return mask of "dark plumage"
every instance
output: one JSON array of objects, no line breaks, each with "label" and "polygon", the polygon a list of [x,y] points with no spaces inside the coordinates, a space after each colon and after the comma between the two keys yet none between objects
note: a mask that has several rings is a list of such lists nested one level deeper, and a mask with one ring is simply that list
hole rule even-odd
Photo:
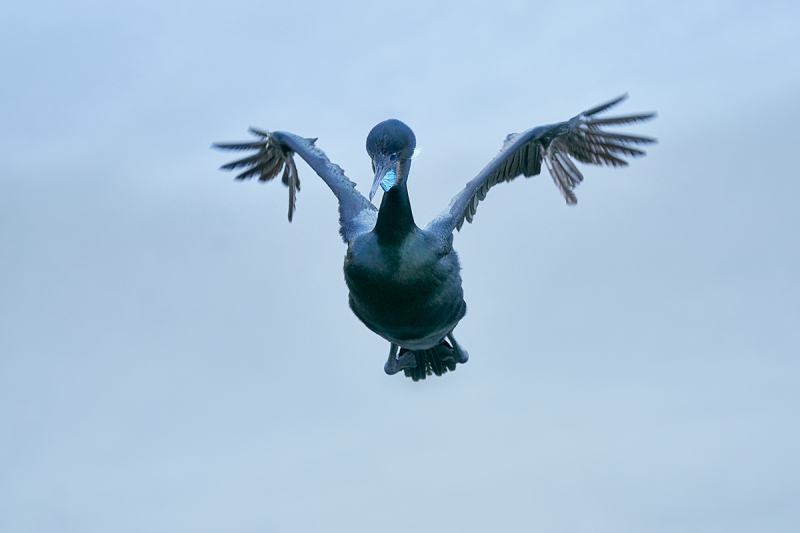
[{"label": "dark plumage", "polygon": [[[584,178],[571,159],[585,163],[626,166],[625,156],[635,157],[644,155],[644,151],[631,146],[656,142],[653,138],[603,131],[602,126],[629,124],[649,120],[656,114],[650,113],[599,119],[594,116],[623,101],[624,96],[588,110],[564,122],[535,128],[508,136],[500,152],[451,202],[449,206],[422,230],[415,223],[407,191],[407,182],[416,141],[413,131],[399,120],[391,119],[376,125],[367,136],[366,147],[375,173],[368,200],[355,190],[355,184],[315,146],[316,139],[306,139],[287,132],[267,132],[250,128],[260,139],[254,142],[214,144],[217,148],[229,150],[257,150],[256,154],[225,165],[221,169],[245,168],[236,179],[258,178],[267,182],[282,172],[282,182],[290,188],[289,221],[292,219],[299,182],[293,155],[299,154],[329,186],[339,201],[340,233],[348,247],[344,265],[345,280],[350,291],[349,301],[352,311],[367,327],[390,342],[390,354],[384,370],[390,375],[402,371],[416,381],[432,374],[440,375],[468,361],[468,354],[455,340],[452,331],[467,311],[462,289],[458,256],[452,247],[453,232],[474,217],[479,203],[493,186],[521,175],[528,177],[539,174],[543,159],[555,183],[569,204],[576,204],[574,189]],[[370,202],[379,185],[385,190],[379,210]]]}]

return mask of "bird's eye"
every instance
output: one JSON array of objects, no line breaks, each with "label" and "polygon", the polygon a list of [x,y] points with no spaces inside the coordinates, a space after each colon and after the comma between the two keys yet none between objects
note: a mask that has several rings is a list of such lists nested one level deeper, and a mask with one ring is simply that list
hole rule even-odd
[{"label": "bird's eye", "polygon": [[397,159],[397,154],[395,153],[390,155],[390,160],[392,161],[396,161]]}]

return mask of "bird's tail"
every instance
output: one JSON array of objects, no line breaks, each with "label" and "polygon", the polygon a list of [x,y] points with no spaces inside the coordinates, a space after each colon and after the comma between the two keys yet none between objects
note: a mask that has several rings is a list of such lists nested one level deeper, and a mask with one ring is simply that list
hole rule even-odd
[{"label": "bird's tail", "polygon": [[455,354],[453,349],[447,341],[443,340],[440,344],[432,348],[421,350],[409,350],[401,347],[399,357],[410,351],[415,355],[417,364],[414,368],[405,368],[404,372],[407,377],[411,377],[415,382],[425,378],[433,374],[440,376],[448,371],[455,371],[457,362]]}]

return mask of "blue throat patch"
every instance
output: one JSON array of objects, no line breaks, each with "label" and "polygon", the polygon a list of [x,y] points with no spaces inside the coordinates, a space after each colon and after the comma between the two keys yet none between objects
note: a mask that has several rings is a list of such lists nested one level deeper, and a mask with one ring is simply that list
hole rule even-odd
[{"label": "blue throat patch", "polygon": [[397,179],[396,174],[394,169],[390,169],[386,174],[382,180],[381,179],[380,185],[385,192],[387,191],[396,183]]}]

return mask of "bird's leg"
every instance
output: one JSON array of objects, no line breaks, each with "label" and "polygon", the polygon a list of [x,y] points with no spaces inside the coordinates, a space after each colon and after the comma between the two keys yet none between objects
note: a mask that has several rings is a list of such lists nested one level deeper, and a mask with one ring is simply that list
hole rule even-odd
[{"label": "bird's leg", "polygon": [[417,363],[416,358],[413,352],[409,351],[405,352],[398,360],[397,355],[399,348],[397,344],[391,342],[389,357],[384,367],[385,372],[389,375],[395,374],[403,369],[416,367]]},{"label": "bird's leg", "polygon": [[389,357],[384,367],[385,372],[389,375],[392,375],[398,372],[396,356],[399,348],[397,344],[391,343],[390,348],[390,352]]},{"label": "bird's leg", "polygon": [[452,345],[455,358],[457,363],[465,363],[468,361],[469,355],[467,351],[457,343],[451,331],[447,336]]}]

